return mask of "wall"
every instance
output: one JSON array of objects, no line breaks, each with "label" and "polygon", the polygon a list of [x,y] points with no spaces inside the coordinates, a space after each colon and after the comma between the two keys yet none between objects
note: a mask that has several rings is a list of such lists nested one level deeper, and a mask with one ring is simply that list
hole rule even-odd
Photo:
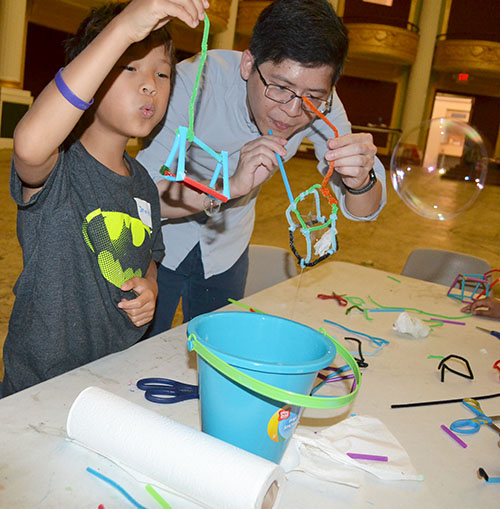
[{"label": "wall", "polygon": [[499,27],[500,19],[500,0],[452,0],[451,9],[449,15],[448,26],[446,32],[448,39],[473,39],[500,42],[500,31]]},{"label": "wall", "polygon": [[28,23],[26,50],[24,89],[31,91],[32,95],[36,98],[43,89],[50,81],[60,67],[64,66],[64,55],[63,42],[71,36],[69,33],[44,27],[33,23]]}]

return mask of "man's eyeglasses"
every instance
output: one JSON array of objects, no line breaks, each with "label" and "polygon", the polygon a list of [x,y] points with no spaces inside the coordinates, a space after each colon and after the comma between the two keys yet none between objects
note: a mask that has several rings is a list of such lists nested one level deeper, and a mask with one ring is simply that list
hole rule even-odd
[{"label": "man's eyeglasses", "polygon": [[[301,96],[297,94],[292,90],[286,87],[280,85],[267,83],[257,65],[256,64],[256,69],[262,82],[266,88],[264,93],[266,97],[273,101],[283,104],[286,104],[297,98],[301,101],[301,106],[303,110],[309,113],[313,112],[303,100]],[[324,113],[330,110],[331,104],[331,97],[327,100],[321,99],[313,96],[307,95],[307,99],[315,106],[320,113]]]}]

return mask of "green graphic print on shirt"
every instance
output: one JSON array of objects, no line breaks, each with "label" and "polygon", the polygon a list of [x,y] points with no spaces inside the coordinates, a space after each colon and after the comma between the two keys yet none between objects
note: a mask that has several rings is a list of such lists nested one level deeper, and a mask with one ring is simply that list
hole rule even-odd
[{"label": "green graphic print on shirt", "polygon": [[[107,281],[119,288],[127,281],[134,277],[142,277],[141,262],[144,263],[145,255],[145,247],[150,245],[147,241],[151,235],[151,229],[140,220],[121,212],[103,211],[99,208],[88,214],[83,223],[82,231],[85,241],[91,250],[96,254],[98,263],[102,274]],[[147,247],[147,254],[151,255],[151,249]]]}]

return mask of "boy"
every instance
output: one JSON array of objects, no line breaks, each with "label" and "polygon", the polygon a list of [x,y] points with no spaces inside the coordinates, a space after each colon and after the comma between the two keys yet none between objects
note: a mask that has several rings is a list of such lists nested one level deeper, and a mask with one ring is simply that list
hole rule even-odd
[{"label": "boy", "polygon": [[[5,376],[3,386],[4,395],[8,395],[101,357],[133,345],[140,339],[153,316],[157,294],[156,265],[165,253],[161,233],[157,189],[143,168],[125,152],[128,138],[146,136],[165,114],[174,70],[171,41],[164,25],[174,16],[194,28],[204,16],[207,0],[135,0],[129,3],[111,4],[95,10],[83,23],[69,46],[70,63],[49,83],[15,129],[10,191],[18,206],[18,236],[23,252],[24,268],[14,288],[16,298],[4,347]],[[75,140],[60,148],[75,127]]]},{"label": "boy", "polygon": [[[327,0],[275,0],[263,10],[254,28],[249,48],[243,52],[214,50],[208,52],[197,100],[194,130],[198,137],[215,151],[228,150],[231,200],[217,209],[210,200],[180,184],[162,179],[159,171],[173,142],[178,125],[187,126],[188,106],[200,58],[190,59],[180,63],[172,102],[164,121],[155,129],[149,142],[137,157],[156,182],[160,193],[162,216],[169,219],[161,229],[172,242],[158,270],[159,291],[157,309],[149,335],[155,335],[169,328],[180,298],[182,302],[184,321],[227,304],[228,297],[240,299],[243,295],[248,267],[248,246],[253,230],[256,200],[261,184],[277,170],[276,152],[287,161],[294,156],[306,136],[314,145],[319,171],[324,175],[331,160],[335,161],[335,171],[330,181],[344,216],[357,221],[375,220],[385,203],[385,171],[379,160],[375,158],[376,148],[369,133],[352,134],[342,103],[333,88],[342,70],[348,47],[347,31]],[[197,181],[209,182],[214,168],[213,158],[192,143],[186,152],[186,172]],[[308,108],[301,95],[307,95],[339,130],[340,137],[335,139],[332,130]]]}]

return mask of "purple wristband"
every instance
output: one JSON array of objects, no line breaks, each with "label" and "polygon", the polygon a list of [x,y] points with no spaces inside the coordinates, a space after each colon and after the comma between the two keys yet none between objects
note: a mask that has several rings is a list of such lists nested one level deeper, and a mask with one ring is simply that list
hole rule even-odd
[{"label": "purple wristband", "polygon": [[86,110],[93,104],[94,100],[93,98],[90,102],[85,102],[73,93],[66,84],[63,79],[62,74],[62,70],[65,68],[61,68],[55,76],[54,80],[57,87],[62,96],[71,104],[77,108],[81,110]]}]

